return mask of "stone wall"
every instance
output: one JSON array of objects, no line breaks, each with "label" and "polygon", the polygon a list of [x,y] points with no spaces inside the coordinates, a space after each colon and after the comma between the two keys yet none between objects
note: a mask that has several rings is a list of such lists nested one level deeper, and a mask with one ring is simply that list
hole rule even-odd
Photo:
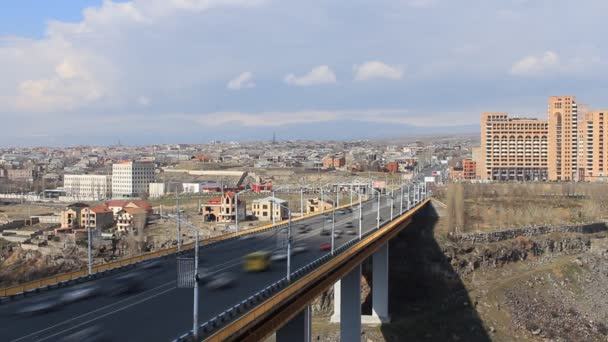
[{"label": "stone wall", "polygon": [[450,233],[448,236],[450,240],[461,243],[465,242],[472,243],[487,243],[513,239],[520,236],[530,237],[543,235],[551,233],[577,233],[588,234],[607,231],[608,229],[605,222],[597,222],[596,223],[561,225],[552,225],[515,228],[489,232],[461,233]]}]

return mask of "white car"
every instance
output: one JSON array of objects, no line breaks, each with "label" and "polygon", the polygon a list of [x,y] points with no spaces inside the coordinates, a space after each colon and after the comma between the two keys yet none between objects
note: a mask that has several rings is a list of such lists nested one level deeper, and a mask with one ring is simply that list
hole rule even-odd
[{"label": "white car", "polygon": [[67,292],[62,295],[60,300],[64,303],[70,303],[82,300],[98,295],[101,291],[99,287],[95,284],[86,284],[86,285],[73,288],[71,291]]},{"label": "white car", "polygon": [[229,273],[223,273],[216,276],[210,281],[206,284],[207,288],[211,290],[215,290],[225,288],[231,286],[235,281],[235,276]]},{"label": "white car", "polygon": [[271,261],[283,261],[287,259],[287,253],[284,251],[275,251],[271,256]]},{"label": "white car", "polygon": [[293,254],[296,254],[306,252],[308,249],[308,247],[304,245],[296,245],[292,247]]}]

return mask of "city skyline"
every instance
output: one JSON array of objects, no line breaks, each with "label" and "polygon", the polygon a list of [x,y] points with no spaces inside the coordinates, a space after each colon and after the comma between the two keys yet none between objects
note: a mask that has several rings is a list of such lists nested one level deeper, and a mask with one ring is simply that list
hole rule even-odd
[{"label": "city skyline", "polygon": [[[573,7],[565,1],[450,2],[439,0],[427,0],[333,3],[314,2],[232,1],[89,1],[83,2],[59,1],[52,9],[29,2],[12,2],[3,13],[0,28],[0,115],[4,130],[0,145],[61,145],[111,143],[119,139],[130,144],[161,142],[197,143],[212,140],[257,140],[275,131],[287,139],[371,138],[398,135],[460,132],[475,133],[480,112],[502,110],[524,116],[544,117],[546,110],[542,104],[546,96],[573,93],[602,108],[606,107],[601,75],[606,69],[605,50],[601,43],[602,31],[591,27],[608,5],[596,0]],[[580,24],[565,28],[550,24],[553,16],[565,16]]]}]

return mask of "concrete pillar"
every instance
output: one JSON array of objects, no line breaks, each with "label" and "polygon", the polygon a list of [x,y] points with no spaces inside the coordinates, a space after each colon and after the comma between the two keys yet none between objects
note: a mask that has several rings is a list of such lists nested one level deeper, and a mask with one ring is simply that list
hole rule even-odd
[{"label": "concrete pillar", "polygon": [[361,337],[361,265],[358,265],[350,272],[342,278],[340,286],[341,287],[340,302],[340,331],[341,341],[360,341]]},{"label": "concrete pillar", "polygon": [[386,243],[374,253],[372,257],[372,270],[373,274],[372,291],[372,316],[363,316],[363,322],[367,324],[375,324],[388,323],[390,320],[388,305],[389,302],[388,297],[389,293],[388,289],[389,273],[389,252],[388,243]]},{"label": "concrete pillar", "polygon": [[312,323],[311,318],[312,311],[310,305],[309,305],[276,332],[276,342],[311,342],[311,327]]},{"label": "concrete pillar", "polygon": [[340,317],[341,309],[340,311],[341,303],[341,282],[339,279],[334,285],[334,293],[333,291],[334,297],[333,305],[334,307],[333,314],[330,319],[331,322],[335,323],[339,323],[340,321]]}]

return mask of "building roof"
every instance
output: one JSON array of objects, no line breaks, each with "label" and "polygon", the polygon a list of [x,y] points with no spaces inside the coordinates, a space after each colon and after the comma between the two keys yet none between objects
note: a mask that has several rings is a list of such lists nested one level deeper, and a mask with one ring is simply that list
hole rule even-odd
[{"label": "building roof", "polygon": [[107,206],[103,205],[97,205],[99,206],[91,207],[90,210],[91,211],[96,213],[111,212],[111,211]]},{"label": "building roof", "polygon": [[233,193],[235,192],[229,191],[228,191],[224,193],[224,196],[229,198],[233,198],[235,194]]},{"label": "building roof", "polygon": [[253,203],[272,202],[274,202],[280,204],[286,203],[288,201],[275,197],[270,196],[268,197],[257,199],[252,201]]},{"label": "building roof", "polygon": [[147,211],[145,209],[141,208],[136,208],[128,207],[123,209],[126,212],[132,215],[146,215],[147,213]]},{"label": "building roof", "polygon": [[144,210],[150,211],[152,210],[152,206],[151,205],[148,201],[142,200],[132,200],[134,201],[129,201],[125,206],[129,207],[133,207],[131,204],[139,208],[146,209]]},{"label": "building roof", "polygon": [[206,203],[207,204],[220,204],[221,202],[221,197],[212,197],[214,198],[210,198]]},{"label": "building roof", "polygon": [[89,205],[85,203],[80,202],[76,202],[69,205],[67,207],[72,209],[76,208],[80,208],[89,207]]},{"label": "building roof", "polygon": [[106,202],[106,206],[111,207],[122,207],[126,205],[127,203],[126,201],[116,200],[111,200]]}]

